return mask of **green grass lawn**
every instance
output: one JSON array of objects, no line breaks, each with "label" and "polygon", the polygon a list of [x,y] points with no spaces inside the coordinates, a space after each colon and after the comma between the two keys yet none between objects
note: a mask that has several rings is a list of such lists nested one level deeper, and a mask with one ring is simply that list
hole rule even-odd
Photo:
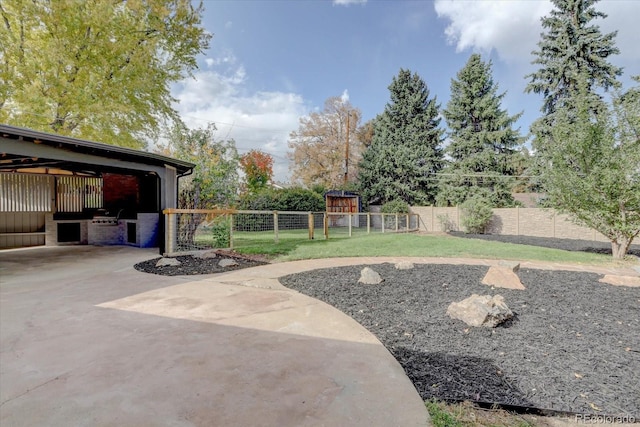
[{"label": "green grass lawn", "polygon": [[366,235],[359,235],[349,238],[336,238],[313,240],[305,239],[307,231],[288,231],[279,233],[279,243],[274,243],[273,232],[263,233],[235,233],[234,238],[234,249],[241,253],[250,254],[264,254],[278,261],[334,257],[371,256],[458,257],[523,260],[533,260],[555,262],[598,264],[612,263],[612,258],[607,255],[579,252],[575,252],[531,246],[439,235],[381,233]]}]

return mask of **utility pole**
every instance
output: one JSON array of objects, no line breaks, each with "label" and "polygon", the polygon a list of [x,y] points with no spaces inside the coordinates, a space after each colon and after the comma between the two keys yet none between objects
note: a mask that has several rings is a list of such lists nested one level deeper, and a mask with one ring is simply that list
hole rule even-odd
[{"label": "utility pole", "polygon": [[345,156],[344,179],[344,186],[345,190],[347,188],[348,178],[349,156],[349,145],[350,115],[350,111],[347,112],[346,129],[346,133]]}]

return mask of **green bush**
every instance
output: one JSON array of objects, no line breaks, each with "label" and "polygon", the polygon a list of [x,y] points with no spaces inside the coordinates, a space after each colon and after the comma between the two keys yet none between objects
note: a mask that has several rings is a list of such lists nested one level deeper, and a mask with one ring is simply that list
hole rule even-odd
[{"label": "green bush", "polygon": [[225,216],[221,216],[216,218],[211,228],[211,231],[213,239],[213,243],[216,248],[226,248],[230,247],[230,226],[231,224],[229,218]]},{"label": "green bush", "polygon": [[467,233],[484,233],[484,229],[488,224],[493,214],[491,204],[487,199],[477,196],[475,196],[464,202],[460,207],[463,213],[461,223]]},{"label": "green bush", "polygon": [[288,211],[298,211],[302,212],[309,211],[316,212],[325,210],[325,200],[323,196],[311,190],[300,188],[288,188],[286,189],[278,190],[279,194],[280,208],[277,210]]},{"label": "green bush", "polygon": [[404,201],[399,199],[395,199],[397,200],[390,201],[386,203],[381,206],[381,213],[409,213],[409,205]]},{"label": "green bush", "polygon": [[304,189],[299,187],[274,190],[270,189],[264,190],[257,193],[244,195],[241,199],[239,205],[239,209],[244,210],[269,210],[306,212],[311,211],[316,212],[325,210],[325,202],[323,196],[311,190]]}]

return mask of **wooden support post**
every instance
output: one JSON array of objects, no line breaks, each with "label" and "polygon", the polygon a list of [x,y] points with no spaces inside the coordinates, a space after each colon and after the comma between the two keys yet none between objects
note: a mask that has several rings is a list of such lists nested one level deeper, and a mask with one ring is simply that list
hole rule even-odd
[{"label": "wooden support post", "polygon": [[308,230],[309,240],[313,240],[314,238],[314,217],[312,212],[309,212],[308,215]]},{"label": "wooden support post", "polygon": [[370,234],[371,216],[371,215],[368,211],[367,216],[367,234]]},{"label": "wooden support post", "polygon": [[383,213],[381,213],[381,230],[383,234],[385,231],[385,214]]},{"label": "wooden support post", "polygon": [[329,221],[327,212],[324,212],[323,219],[324,235],[325,239],[329,239],[329,225],[328,223]]},{"label": "wooden support post", "polygon": [[348,215],[348,236],[351,237],[352,237],[352,215],[350,212]]},{"label": "wooden support post", "polygon": [[406,214],[406,221],[405,228],[405,232],[409,232],[410,227],[409,218],[409,214]]},{"label": "wooden support post", "polygon": [[274,232],[274,242],[277,243],[279,242],[278,229],[278,212],[276,211],[273,212]]},{"label": "wooden support post", "polygon": [[395,217],[395,231],[398,232],[399,230],[399,216],[396,212]]},{"label": "wooden support post", "polygon": [[175,252],[177,247],[177,214],[173,213],[165,213],[165,253],[171,254]]},{"label": "wooden support post", "polygon": [[234,237],[233,232],[234,222],[234,218],[233,214],[227,214],[228,218],[229,228],[229,248],[233,250],[233,241]]}]

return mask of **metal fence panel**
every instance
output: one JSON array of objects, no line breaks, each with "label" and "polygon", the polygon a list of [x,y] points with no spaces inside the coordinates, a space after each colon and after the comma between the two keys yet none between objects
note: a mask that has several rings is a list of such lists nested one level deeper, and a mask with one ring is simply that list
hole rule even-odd
[{"label": "metal fence panel", "polygon": [[0,212],[49,212],[53,211],[52,196],[52,189],[53,177],[46,175],[20,174],[14,173],[10,174],[4,173],[0,173]]},{"label": "metal fence panel", "polygon": [[305,212],[215,210],[191,210],[169,209],[164,212],[167,217],[167,252],[185,252],[218,248],[245,248],[255,247],[261,249],[270,244],[288,244],[297,241],[319,240],[329,238],[341,238],[378,232],[406,232],[418,230],[419,217],[414,214],[388,214]]},{"label": "metal fence panel", "polygon": [[57,210],[60,212],[81,212],[85,208],[103,208],[103,182],[102,178],[90,177],[68,176],[56,177],[56,190]]}]

